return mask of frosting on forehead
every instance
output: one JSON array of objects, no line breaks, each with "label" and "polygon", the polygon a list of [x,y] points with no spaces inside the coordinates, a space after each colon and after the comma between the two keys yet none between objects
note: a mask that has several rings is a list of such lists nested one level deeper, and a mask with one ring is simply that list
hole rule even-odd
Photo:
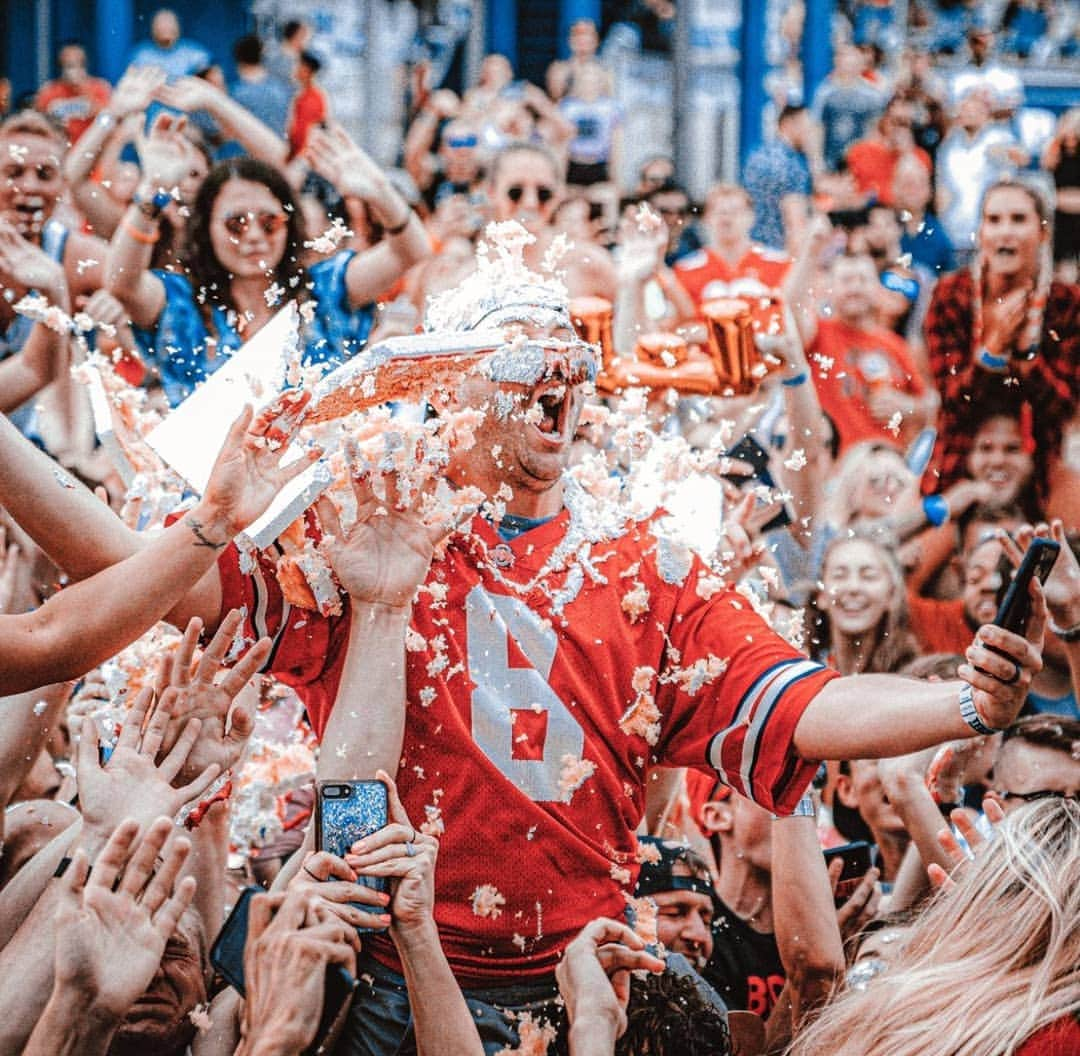
[{"label": "frosting on forehead", "polygon": [[531,322],[546,326],[570,326],[567,287],[554,271],[564,247],[559,246],[544,259],[544,274],[531,270],[524,260],[524,249],[536,239],[516,220],[489,224],[476,252],[477,269],[457,286],[432,298],[427,307],[425,325],[427,331],[464,331],[511,322]]}]

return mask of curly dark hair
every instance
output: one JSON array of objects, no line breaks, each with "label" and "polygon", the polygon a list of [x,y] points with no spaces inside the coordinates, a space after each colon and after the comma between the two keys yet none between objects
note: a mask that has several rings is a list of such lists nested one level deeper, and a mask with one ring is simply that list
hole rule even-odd
[{"label": "curly dark hair", "polygon": [[210,232],[211,216],[217,196],[228,181],[238,179],[262,184],[278,199],[287,217],[285,250],[272,275],[267,276],[268,283],[275,282],[284,289],[286,300],[302,299],[307,293],[306,275],[302,263],[305,228],[302,213],[290,186],[279,170],[264,162],[246,156],[220,162],[213,166],[200,188],[192,206],[184,257],[186,268],[198,301],[207,314],[212,306],[235,311],[231,295],[232,274],[222,266],[213,250]]},{"label": "curly dark hair", "polygon": [[657,974],[647,974],[644,978],[632,977],[627,1014],[627,1028],[614,1047],[617,1056],[730,1056],[730,1034],[724,1017],[718,1009],[703,998],[692,977],[669,971]]}]

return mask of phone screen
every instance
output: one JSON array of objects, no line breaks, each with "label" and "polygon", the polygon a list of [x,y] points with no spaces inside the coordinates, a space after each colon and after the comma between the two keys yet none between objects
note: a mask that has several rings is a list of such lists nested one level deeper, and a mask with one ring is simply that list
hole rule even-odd
[{"label": "phone screen", "polygon": [[[380,781],[326,781],[319,783],[316,808],[316,841],[318,849],[344,858],[356,841],[377,831],[389,824],[387,787]],[[389,891],[389,884],[386,878],[360,876],[357,882],[380,891]],[[357,906],[361,909],[370,910],[368,906]]]}]

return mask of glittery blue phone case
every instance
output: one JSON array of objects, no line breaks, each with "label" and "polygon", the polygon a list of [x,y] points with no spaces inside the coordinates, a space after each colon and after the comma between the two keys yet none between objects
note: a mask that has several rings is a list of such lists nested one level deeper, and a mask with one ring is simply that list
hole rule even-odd
[{"label": "glittery blue phone case", "polygon": [[[316,839],[318,848],[344,858],[354,843],[388,825],[388,799],[386,786],[380,781],[326,781],[319,783],[316,817]],[[358,883],[380,891],[389,891],[389,883],[386,878],[359,876]],[[378,913],[377,907],[357,905],[362,910]]]}]

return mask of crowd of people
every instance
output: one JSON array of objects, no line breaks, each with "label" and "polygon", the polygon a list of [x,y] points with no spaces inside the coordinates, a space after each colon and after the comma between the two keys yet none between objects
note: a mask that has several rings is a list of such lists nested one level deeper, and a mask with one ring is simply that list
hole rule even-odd
[{"label": "crowd of people", "polygon": [[[780,97],[775,125],[735,182],[718,182],[696,203],[666,153],[628,168],[618,87],[594,23],[578,22],[541,88],[491,54],[466,92],[415,81],[398,168],[377,165],[335,119],[303,21],[234,42],[235,82],[161,10],[117,85],[90,76],[81,44],[59,49],[60,76],[0,119],[0,980],[0,1053],[279,1054],[869,1054],[877,1056],[1065,1056],[1080,1051],[1080,218],[1080,109],[1032,142],[1018,63],[1071,52],[1067,13],[1054,3],[912,3],[903,28],[891,4],[849,3],[832,71],[811,98]],[[1058,548],[1011,630],[994,622],[1015,571],[1038,539]],[[179,421],[182,447],[221,447],[199,482],[173,464]],[[639,21],[661,38],[673,5],[642,0]]]}]

